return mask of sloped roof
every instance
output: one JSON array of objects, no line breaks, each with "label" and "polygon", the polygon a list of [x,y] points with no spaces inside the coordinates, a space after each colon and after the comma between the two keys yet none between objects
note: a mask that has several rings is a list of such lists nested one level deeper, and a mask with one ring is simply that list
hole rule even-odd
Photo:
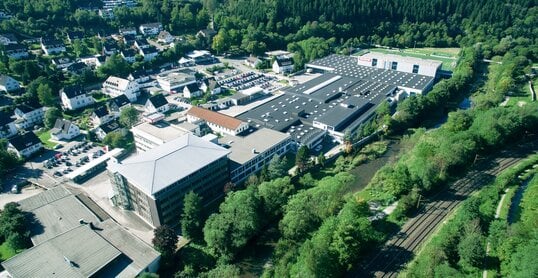
[{"label": "sloped roof", "polygon": [[134,49],[130,48],[128,49],[122,50],[122,53],[124,57],[132,57],[136,56],[137,52]]},{"label": "sloped roof", "polygon": [[196,83],[192,83],[190,84],[189,84],[185,86],[189,91],[190,92],[192,93],[193,92],[199,91],[200,90],[197,84]]},{"label": "sloped roof", "polygon": [[3,111],[0,111],[0,127],[4,126],[14,121],[9,114]]},{"label": "sloped roof", "polygon": [[120,108],[126,105],[130,104],[130,102],[126,95],[124,94],[122,94],[110,100],[112,102],[110,103],[114,103],[118,108]]},{"label": "sloped roof", "polygon": [[147,151],[136,156],[131,157],[119,163],[109,163],[109,169],[113,172],[118,172],[146,194],[151,196],[169,186],[173,183],[186,177],[211,163],[228,155],[231,152],[220,146],[202,139],[189,133],[155,148]]},{"label": "sloped roof", "polygon": [[69,129],[72,124],[72,122],[68,120],[61,119],[57,119],[54,126],[51,130],[52,135],[53,134],[64,133],[64,134],[68,133]]},{"label": "sloped roof", "polygon": [[276,61],[279,66],[289,66],[293,64],[293,59],[289,57],[285,56],[280,56],[282,57],[276,57]]},{"label": "sloped roof", "polygon": [[164,96],[165,95],[159,94],[158,94],[149,98],[148,101],[151,102],[154,107],[157,108],[161,107],[167,104],[168,104],[168,102]]},{"label": "sloped roof", "polygon": [[9,139],[9,141],[14,148],[20,151],[25,149],[31,146],[41,143],[40,139],[32,132],[28,132],[26,133]]},{"label": "sloped roof", "polygon": [[240,120],[227,115],[216,112],[198,107],[194,106],[186,113],[188,114],[214,124],[233,130],[237,129],[243,122]]},{"label": "sloped roof", "polygon": [[127,88],[130,82],[128,79],[120,78],[121,77],[110,76],[105,80],[104,85],[114,87],[121,91],[125,91]]},{"label": "sloped roof", "polygon": [[86,94],[86,92],[82,86],[78,85],[74,85],[70,86],[67,86],[62,89],[62,93],[63,91],[69,99],[74,98],[74,97]]},{"label": "sloped roof", "polygon": [[116,120],[114,120],[100,126],[99,127],[103,132],[107,134],[114,131],[119,129],[120,127],[119,122]]},{"label": "sloped roof", "polygon": [[108,110],[106,106],[102,105],[95,109],[93,114],[98,117],[100,118],[105,116],[109,114]]},{"label": "sloped roof", "polygon": [[15,80],[13,78],[7,75],[0,75],[0,84],[5,85],[6,85],[9,80],[11,79]]}]

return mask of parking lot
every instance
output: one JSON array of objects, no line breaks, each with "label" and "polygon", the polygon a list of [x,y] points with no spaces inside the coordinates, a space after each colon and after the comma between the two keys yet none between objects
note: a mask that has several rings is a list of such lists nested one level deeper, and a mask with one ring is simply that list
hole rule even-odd
[{"label": "parking lot", "polygon": [[90,162],[90,160],[95,159],[103,155],[105,152],[102,147],[90,142],[82,141],[74,144],[69,147],[65,147],[48,159],[42,162],[40,166],[43,168],[44,173],[59,179],[85,164]]}]

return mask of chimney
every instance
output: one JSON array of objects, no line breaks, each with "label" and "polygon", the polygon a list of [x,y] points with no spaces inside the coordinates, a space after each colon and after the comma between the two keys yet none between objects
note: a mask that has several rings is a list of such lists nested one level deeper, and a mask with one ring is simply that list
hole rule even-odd
[{"label": "chimney", "polygon": [[84,221],[85,220],[81,218],[80,220],[79,218],[79,224],[83,225],[84,224],[88,224]]}]

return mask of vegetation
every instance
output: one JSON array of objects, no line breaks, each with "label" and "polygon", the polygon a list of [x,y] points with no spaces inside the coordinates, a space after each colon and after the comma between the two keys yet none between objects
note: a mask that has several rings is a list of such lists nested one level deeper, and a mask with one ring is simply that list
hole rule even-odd
[{"label": "vegetation", "polygon": [[163,260],[167,261],[169,262],[174,256],[177,248],[178,238],[175,231],[171,227],[163,225],[154,230],[154,237],[152,240],[152,242],[157,251],[161,253]]},{"label": "vegetation", "polygon": [[45,112],[44,119],[44,124],[47,129],[53,128],[57,119],[61,119],[63,115],[62,114],[62,113],[58,108],[52,107]]},{"label": "vegetation", "polygon": [[183,202],[183,211],[181,217],[181,227],[182,235],[187,238],[195,241],[199,241],[203,239],[202,225],[204,218],[202,211],[202,198],[197,194],[191,191],[185,195]]},{"label": "vegetation", "polygon": [[128,107],[123,109],[120,113],[120,115],[119,120],[122,125],[129,129],[133,127],[138,121],[138,111],[133,107]]},{"label": "vegetation", "polygon": [[31,224],[33,220],[32,216],[22,211],[18,208],[18,204],[14,203],[8,203],[0,213],[0,241],[8,246],[4,248],[5,250],[10,249],[15,251],[27,248],[31,246],[30,233],[27,229]]}]

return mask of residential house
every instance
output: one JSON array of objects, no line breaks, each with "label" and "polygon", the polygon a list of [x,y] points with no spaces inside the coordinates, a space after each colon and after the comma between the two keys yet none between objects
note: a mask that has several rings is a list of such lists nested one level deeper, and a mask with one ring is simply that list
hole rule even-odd
[{"label": "residential house", "polygon": [[90,119],[94,127],[97,127],[103,124],[107,123],[116,118],[116,115],[109,112],[109,111],[105,105],[100,105],[102,106],[97,107],[94,111],[90,117]]},{"label": "residential house", "polygon": [[245,65],[249,66],[250,67],[255,68],[263,62],[260,58],[250,55],[245,61]]},{"label": "residential house", "polygon": [[117,41],[115,41],[111,39],[108,39],[103,42],[102,55],[109,56],[119,51],[119,48],[116,42]]},{"label": "residential house", "polygon": [[169,104],[165,97],[161,94],[157,94],[149,98],[146,103],[144,107],[145,111],[149,113],[157,113],[155,112],[163,113],[167,112],[170,108]]},{"label": "residential house", "polygon": [[136,5],[137,0],[104,0],[102,1],[103,5],[103,8],[106,9],[113,9],[117,7],[121,7],[124,6],[129,8],[137,6]]},{"label": "residential house", "polygon": [[146,36],[151,36],[158,35],[161,30],[162,32],[163,28],[161,23],[148,23],[146,24],[141,24],[139,28],[139,29],[141,33],[142,34]]},{"label": "residential house", "polygon": [[111,99],[108,103],[109,112],[117,114],[118,118],[122,110],[127,107],[131,107],[131,103],[127,97],[123,94],[120,95]]},{"label": "residential house", "polygon": [[116,119],[101,125],[94,130],[94,132],[96,136],[99,140],[103,141],[106,136],[107,135],[113,132],[122,132],[123,134],[127,131],[121,127],[117,119]]},{"label": "residential house", "polygon": [[0,34],[0,45],[4,45],[16,44],[18,43],[17,39],[14,35],[10,33],[5,33],[7,34]]},{"label": "residential house", "polygon": [[9,76],[5,75],[0,75],[0,91],[10,92],[15,91],[20,89],[20,85],[18,81]]},{"label": "residential house", "polygon": [[143,56],[144,57],[144,61],[150,61],[156,58],[159,52],[156,47],[151,46],[149,47],[140,49],[139,54]]},{"label": "residential house", "polygon": [[82,74],[85,70],[88,70],[88,66],[83,62],[76,62],[72,64],[63,69],[65,72],[76,75]]},{"label": "residential house", "polygon": [[41,49],[42,49],[45,55],[52,55],[61,53],[67,51],[63,42],[54,38],[48,37],[42,37],[40,41],[41,45]]},{"label": "residential house", "polygon": [[64,69],[73,64],[73,62],[70,58],[66,57],[61,57],[59,58],[55,58],[51,59],[51,63],[56,66],[57,69]]},{"label": "residential house", "polygon": [[122,35],[120,39],[120,41],[122,41],[124,45],[128,46],[132,46],[136,40],[136,35],[132,35],[128,34],[126,35]]},{"label": "residential house", "polygon": [[193,83],[186,85],[183,89],[183,97],[188,98],[198,97],[202,95],[203,93],[200,89],[197,83]]},{"label": "residential house", "polygon": [[121,28],[119,29],[119,33],[124,36],[128,35],[132,35],[136,36],[137,35],[137,31],[135,27],[127,27],[125,28]]},{"label": "residential house", "polygon": [[43,122],[45,107],[36,102],[29,102],[31,103],[26,103],[18,106],[14,111],[15,116],[17,119],[15,122],[16,127],[19,129],[26,129],[31,128],[35,125]]},{"label": "residential house", "polygon": [[28,158],[33,154],[43,149],[43,145],[39,138],[32,132],[29,132],[13,137],[8,140],[8,150],[13,152],[20,158]]},{"label": "residential house", "polygon": [[207,28],[209,29],[203,29],[199,31],[196,35],[199,37],[202,37],[208,39],[210,42],[217,33],[217,31]]},{"label": "residential house", "polygon": [[10,44],[3,47],[3,49],[2,54],[10,58],[15,59],[27,58],[29,55],[28,50],[26,46],[21,44]]},{"label": "residential house", "polygon": [[199,124],[197,123],[205,122],[213,131],[217,133],[233,135],[237,135],[249,129],[249,124],[240,120],[227,115],[216,112],[198,107],[194,106],[187,112],[187,121],[190,123]]},{"label": "residential house", "polygon": [[100,55],[94,55],[96,56],[92,56],[80,58],[80,61],[91,67],[96,68],[97,68],[103,65],[106,61],[106,56]]},{"label": "residential house", "polygon": [[8,138],[13,136],[17,134],[17,130],[14,119],[11,118],[11,115],[3,111],[0,111],[0,138]]},{"label": "residential house", "polygon": [[151,46],[147,40],[148,39],[142,38],[140,39],[136,39],[134,43],[134,46],[140,50],[143,49],[147,48]]},{"label": "residential house", "polygon": [[68,120],[62,119],[57,119],[54,126],[50,131],[51,135],[51,139],[59,141],[64,140],[70,140],[80,135],[80,131],[79,127],[72,122]]},{"label": "residential house", "polygon": [[207,79],[203,81],[200,87],[203,93],[210,91],[212,95],[216,95],[221,93],[223,92],[223,88],[218,84],[218,82],[213,79]]},{"label": "residential house", "polygon": [[140,84],[149,81],[150,77],[149,75],[144,72],[146,71],[139,70],[137,71],[135,71],[130,74],[127,79],[131,81],[135,81]]},{"label": "residential house", "polygon": [[116,97],[123,94],[132,102],[135,102],[140,94],[139,85],[136,81],[133,81],[126,79],[113,76],[110,76],[103,84],[102,90],[104,94],[106,94],[112,97]]},{"label": "residential house", "polygon": [[114,19],[114,13],[112,9],[99,9],[98,13],[100,17],[102,17],[104,19]]},{"label": "residential house", "polygon": [[121,55],[124,59],[125,60],[129,63],[134,63],[136,60],[137,51],[131,48],[129,48],[121,51]]},{"label": "residential house", "polygon": [[63,88],[60,92],[60,97],[62,104],[63,110],[74,110],[82,108],[90,105],[94,103],[95,101],[90,93],[86,92],[82,86],[78,85],[68,86]]},{"label": "residential house", "polygon": [[73,43],[74,40],[80,40],[84,38],[84,32],[78,31],[73,31],[71,32],[67,32],[67,41],[68,39],[69,43]]},{"label": "residential house", "polygon": [[274,72],[278,74],[288,74],[292,72],[293,72],[294,65],[293,60],[291,57],[287,56],[276,56],[272,66],[273,73]]},{"label": "residential house", "polygon": [[173,36],[167,31],[163,30],[158,34],[157,41],[161,43],[168,44],[172,43],[174,40],[174,36]]},{"label": "residential house", "polygon": [[181,57],[178,62],[180,67],[187,67],[194,66],[196,65],[192,59],[188,59],[184,57]]}]

